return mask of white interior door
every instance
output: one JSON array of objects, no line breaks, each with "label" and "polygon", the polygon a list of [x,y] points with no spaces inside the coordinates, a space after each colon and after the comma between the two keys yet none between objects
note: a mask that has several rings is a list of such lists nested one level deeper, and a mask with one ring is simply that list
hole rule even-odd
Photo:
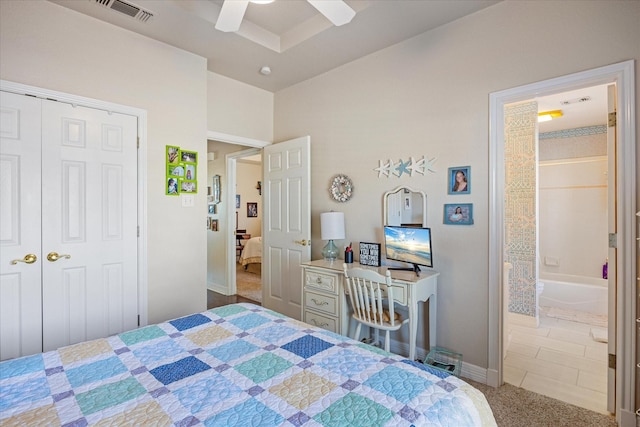
[{"label": "white interior door", "polygon": [[42,351],[41,282],[42,259],[41,255],[41,124],[41,101],[37,99],[0,91],[0,361]]},{"label": "white interior door", "polygon": [[[616,161],[616,147],[617,143],[616,118],[616,85],[611,83],[607,88],[609,123],[607,129],[608,181],[608,204],[607,215],[609,236],[617,234],[617,205],[616,201],[617,187],[616,178],[617,174]],[[608,256],[608,348],[609,360],[615,360],[616,356],[617,304],[617,250],[615,246],[610,244]],[[616,413],[616,368],[615,363],[609,363],[607,383],[607,410],[612,413]]]},{"label": "white interior door", "polygon": [[137,119],[131,116],[57,102],[43,101],[42,137],[43,157],[42,167],[43,173],[42,192],[43,214],[42,250],[43,258],[43,345],[44,351],[94,338],[103,337],[137,327],[137,136]]},{"label": "white interior door", "polygon": [[306,136],[264,147],[263,164],[263,198],[265,206],[263,220],[263,306],[297,319],[301,319],[302,274],[300,264],[309,261],[311,256],[310,238],[311,232],[310,209],[310,137]]}]

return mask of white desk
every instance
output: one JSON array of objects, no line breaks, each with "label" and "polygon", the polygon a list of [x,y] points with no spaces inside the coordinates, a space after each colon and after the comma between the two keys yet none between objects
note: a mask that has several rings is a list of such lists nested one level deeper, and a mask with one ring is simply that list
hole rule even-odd
[{"label": "white desk", "polygon": [[[350,311],[345,297],[344,288],[343,260],[337,260],[333,262],[318,260],[302,264],[303,286],[303,308],[302,317],[305,322],[324,328],[343,335],[349,336]],[[416,345],[418,326],[418,302],[429,302],[429,344],[431,349],[436,346],[437,292],[437,280],[438,272],[431,270],[421,272],[419,277],[412,271],[391,270],[394,289],[394,300],[399,304],[407,307],[409,318],[409,359],[414,361],[416,353]],[[387,267],[371,267],[363,266],[358,263],[352,263],[349,268],[359,267],[377,270],[382,274],[386,274]]]}]

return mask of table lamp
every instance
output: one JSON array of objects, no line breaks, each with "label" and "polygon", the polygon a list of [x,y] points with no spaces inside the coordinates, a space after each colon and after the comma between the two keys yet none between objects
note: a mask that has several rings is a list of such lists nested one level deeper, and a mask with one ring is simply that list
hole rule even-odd
[{"label": "table lamp", "polygon": [[324,259],[332,261],[337,259],[339,251],[333,241],[335,239],[345,239],[344,212],[332,212],[325,212],[320,214],[321,226],[321,240],[329,240],[322,250],[322,254]]}]

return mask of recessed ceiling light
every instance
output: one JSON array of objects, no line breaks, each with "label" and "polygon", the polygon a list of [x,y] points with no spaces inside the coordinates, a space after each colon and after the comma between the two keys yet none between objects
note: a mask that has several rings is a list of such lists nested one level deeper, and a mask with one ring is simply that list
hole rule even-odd
[{"label": "recessed ceiling light", "polygon": [[269,66],[264,66],[262,67],[261,68],[259,72],[261,73],[261,74],[266,76],[271,74],[271,70]]}]

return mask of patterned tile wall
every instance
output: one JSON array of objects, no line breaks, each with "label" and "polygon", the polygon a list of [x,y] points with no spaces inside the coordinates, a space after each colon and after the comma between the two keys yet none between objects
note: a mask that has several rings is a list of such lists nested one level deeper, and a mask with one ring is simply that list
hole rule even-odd
[{"label": "patterned tile wall", "polygon": [[542,133],[539,134],[539,161],[586,157],[607,156],[607,129],[606,125],[600,125],[559,131]]},{"label": "patterned tile wall", "polygon": [[537,304],[538,298],[536,290],[537,274],[536,251],[537,232],[536,215],[537,144],[536,132],[537,120],[537,102],[526,102],[505,107],[505,252],[505,261],[513,265],[509,280],[509,312],[532,316],[537,316]]}]

